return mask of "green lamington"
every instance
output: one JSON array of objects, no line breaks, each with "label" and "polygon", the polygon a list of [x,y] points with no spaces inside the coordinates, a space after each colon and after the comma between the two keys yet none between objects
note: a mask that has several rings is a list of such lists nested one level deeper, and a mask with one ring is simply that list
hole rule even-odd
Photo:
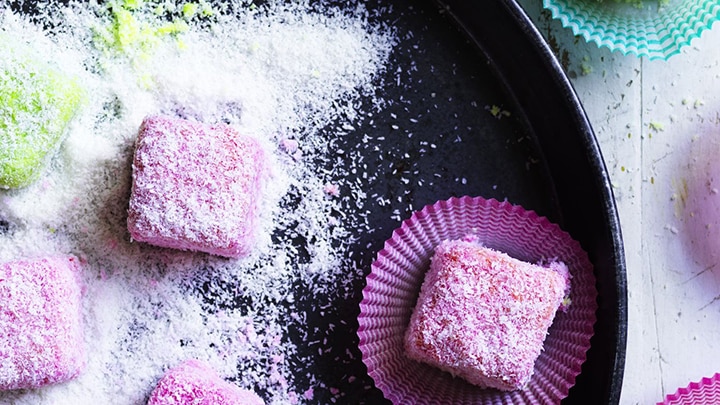
[{"label": "green lamington", "polygon": [[64,73],[53,67],[50,61],[42,60],[29,46],[0,33],[0,188],[14,188],[26,186],[38,178],[51,154],[57,150],[70,122],[77,112],[82,102],[84,92],[77,79]]}]

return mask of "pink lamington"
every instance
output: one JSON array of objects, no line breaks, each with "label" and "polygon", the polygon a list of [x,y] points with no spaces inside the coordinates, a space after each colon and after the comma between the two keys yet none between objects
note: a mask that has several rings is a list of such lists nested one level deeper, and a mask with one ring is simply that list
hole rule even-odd
[{"label": "pink lamington", "polygon": [[198,405],[264,405],[264,401],[254,392],[240,388],[220,378],[210,366],[197,360],[188,360],[169,370],[162,378],[152,393],[147,405],[185,405],[189,404]]},{"label": "pink lamington", "polygon": [[442,369],[475,385],[509,391],[523,388],[530,381],[535,363],[542,350],[545,337],[565,294],[569,276],[566,266],[558,261],[547,267],[526,263],[472,241],[456,240],[442,242],[436,249],[421,289],[418,301],[405,336],[405,350],[408,357]]},{"label": "pink lamington", "polygon": [[128,214],[128,230],[134,240],[169,248],[199,251],[227,257],[241,257],[247,255],[253,246],[259,195],[266,166],[264,151],[255,139],[242,135],[227,125],[209,125],[167,116],[149,116],[142,124],[137,138],[133,166],[133,181]]},{"label": "pink lamington", "polygon": [[83,288],[78,260],[74,257],[51,257],[47,258],[20,260],[0,264],[0,390],[29,389],[66,381],[75,378],[85,367],[85,347],[81,317],[81,299]]}]

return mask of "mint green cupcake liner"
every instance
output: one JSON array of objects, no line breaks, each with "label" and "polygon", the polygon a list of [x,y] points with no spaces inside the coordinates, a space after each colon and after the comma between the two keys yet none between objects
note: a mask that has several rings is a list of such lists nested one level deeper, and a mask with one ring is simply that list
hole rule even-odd
[{"label": "mint green cupcake liner", "polygon": [[626,54],[634,54],[641,57],[666,60],[671,56],[679,53],[682,47],[690,44],[692,40],[700,36],[706,30],[711,28],[714,22],[720,19],[720,0],[637,0],[628,2],[628,0],[543,0],[543,6],[552,13],[553,18],[559,19],[564,27],[572,29],[575,35],[584,37],[586,41]]}]

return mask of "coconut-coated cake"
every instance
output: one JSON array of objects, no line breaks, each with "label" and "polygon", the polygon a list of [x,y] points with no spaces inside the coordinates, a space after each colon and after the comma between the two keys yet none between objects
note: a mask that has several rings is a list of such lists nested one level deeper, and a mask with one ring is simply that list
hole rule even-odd
[{"label": "coconut-coated cake", "polygon": [[143,121],[137,137],[133,165],[133,179],[128,214],[128,229],[133,240],[175,249],[199,251],[216,255],[235,258],[245,256],[252,250],[262,181],[266,167],[264,150],[256,139],[239,133],[233,128],[223,124],[211,125],[169,116],[156,115],[148,117]]},{"label": "coconut-coated cake", "polygon": [[198,360],[192,359],[184,362],[167,371],[151,394],[147,405],[264,405],[264,401],[253,391],[243,389],[223,379],[207,364]]},{"label": "coconut-coated cake", "polygon": [[565,296],[569,278],[567,266],[560,262],[550,262],[547,266],[528,263],[469,240],[443,241],[437,246],[406,333],[404,342],[407,357],[437,367],[478,386],[510,391],[522,388],[531,380],[535,361],[541,353],[544,339]]},{"label": "coconut-coated cake", "polygon": [[81,302],[84,286],[81,279],[79,259],[73,256],[50,256],[30,259],[18,259],[0,264],[0,390],[31,389],[68,381],[78,376],[86,366],[86,355],[81,310]]}]

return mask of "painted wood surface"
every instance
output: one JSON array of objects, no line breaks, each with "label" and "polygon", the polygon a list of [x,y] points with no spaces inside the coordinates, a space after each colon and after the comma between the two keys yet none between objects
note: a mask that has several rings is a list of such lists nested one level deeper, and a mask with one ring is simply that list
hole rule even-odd
[{"label": "painted wood surface", "polygon": [[621,404],[649,404],[658,402],[678,389],[720,370],[720,23],[667,61],[653,61],[609,51],[574,35],[542,9],[540,0],[519,0],[553,49],[581,99],[599,142],[611,179],[621,222],[626,254],[629,304],[627,354]]}]

